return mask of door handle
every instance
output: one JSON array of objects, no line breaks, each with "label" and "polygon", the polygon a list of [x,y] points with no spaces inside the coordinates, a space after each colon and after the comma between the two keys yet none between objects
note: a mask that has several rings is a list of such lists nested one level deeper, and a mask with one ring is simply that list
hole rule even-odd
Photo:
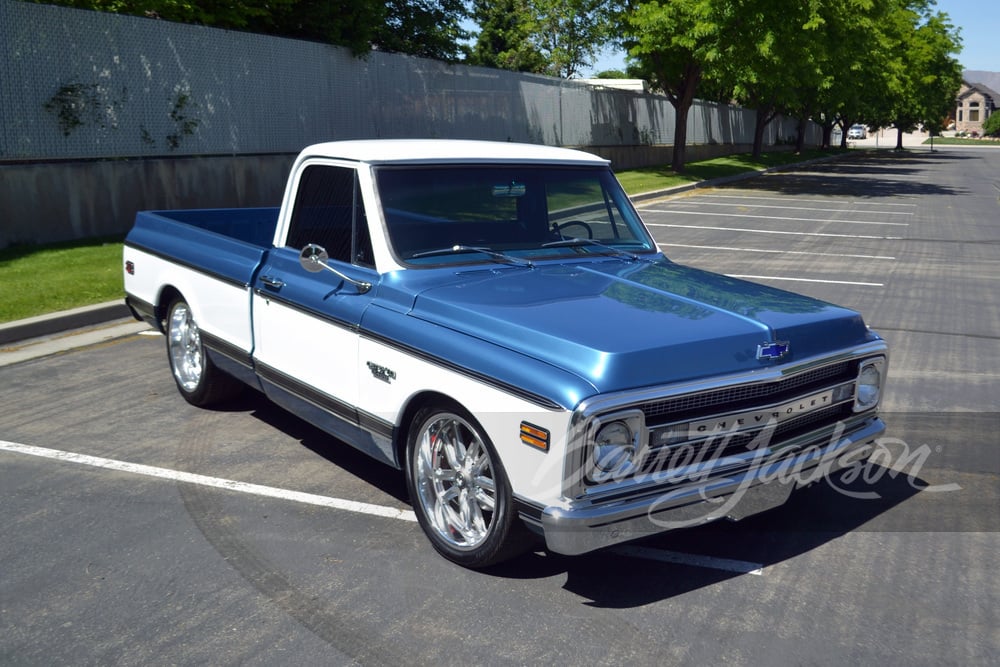
[{"label": "door handle", "polygon": [[279,279],[269,276],[263,275],[259,278],[263,284],[275,290],[279,290],[286,284]]}]

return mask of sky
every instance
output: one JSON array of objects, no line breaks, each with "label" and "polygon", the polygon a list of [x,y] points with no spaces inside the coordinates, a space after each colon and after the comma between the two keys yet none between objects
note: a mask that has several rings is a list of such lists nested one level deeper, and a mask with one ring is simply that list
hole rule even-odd
[{"label": "sky", "polygon": [[[1000,72],[1000,3],[996,0],[937,0],[936,10],[948,14],[954,26],[961,29],[960,35],[964,47],[956,57],[962,65],[963,70],[974,70]],[[584,72],[585,77],[601,71],[615,69],[624,71],[624,53],[608,50],[599,57],[591,69]]]}]

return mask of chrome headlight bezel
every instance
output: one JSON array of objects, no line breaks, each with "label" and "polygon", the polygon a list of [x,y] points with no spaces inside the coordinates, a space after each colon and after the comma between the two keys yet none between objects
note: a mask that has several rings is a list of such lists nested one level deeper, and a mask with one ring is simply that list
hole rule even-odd
[{"label": "chrome headlight bezel", "polygon": [[645,420],[642,412],[638,410],[631,410],[598,417],[591,422],[586,476],[589,483],[596,484],[618,481],[635,473],[642,458],[646,436]]},{"label": "chrome headlight bezel", "polygon": [[864,412],[877,408],[881,400],[885,376],[885,369],[886,361],[885,357],[877,357],[862,361],[859,366],[855,390],[855,397],[853,409],[855,413]]}]

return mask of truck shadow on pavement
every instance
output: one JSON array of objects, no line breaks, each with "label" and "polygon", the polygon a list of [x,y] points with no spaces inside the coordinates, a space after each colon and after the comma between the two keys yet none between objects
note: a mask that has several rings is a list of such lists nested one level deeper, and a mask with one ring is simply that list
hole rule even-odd
[{"label": "truck shadow on pavement", "polygon": [[[993,449],[1000,426],[1000,413],[948,413],[912,412],[885,414],[889,430],[865,466],[836,473],[795,492],[787,504],[736,523],[725,520],[650,537],[637,543],[650,551],[699,556],[759,566],[766,578],[768,568],[804,555],[847,534],[879,534],[872,539],[891,545],[895,533],[994,533],[1000,531],[1000,516],[996,511],[1000,462]],[[572,558],[535,553],[497,569],[496,575],[523,578],[566,572],[565,588],[598,607],[629,608],[665,599],[748,574],[686,564],[664,563],[619,553],[614,549]]]},{"label": "truck shadow on pavement", "polygon": [[[720,521],[655,535],[632,544],[647,553],[668,553],[693,558],[695,562],[665,562],[640,556],[628,550],[612,548],[573,557],[546,552],[539,543],[533,551],[482,572],[485,577],[529,581],[565,575],[564,589],[596,607],[629,608],[667,599],[737,577],[751,576],[745,572],[713,568],[711,562],[716,559],[751,565],[763,570],[807,553],[846,534],[856,532],[948,531],[962,528],[946,525],[945,517],[925,514],[926,506],[910,509],[905,505],[930,485],[916,473],[870,462],[861,474],[833,476],[796,491],[788,504],[739,522]],[[248,411],[256,418],[300,442],[306,448],[405,505],[410,503],[401,472],[373,459],[280,408],[256,392],[249,392],[223,410]],[[698,559],[709,561],[708,565],[698,564]]]},{"label": "truck shadow on pavement", "polygon": [[877,498],[861,500],[848,498],[823,483],[796,491],[788,504],[739,522],[720,521],[695,527],[678,529],[633,543],[642,553],[682,558],[691,562],[664,562],[653,557],[636,556],[631,549],[612,548],[575,557],[536,552],[494,568],[490,574],[517,579],[544,578],[565,572],[564,589],[583,598],[587,605],[605,608],[632,608],[671,598],[732,579],[754,575],[724,567],[726,563],[759,567],[765,577],[768,568],[808,553],[850,532],[874,530],[871,523],[919,493],[920,480],[886,477],[874,485],[859,483],[854,491],[875,493]]},{"label": "truck shadow on pavement", "polygon": [[258,391],[245,391],[242,396],[220,408],[249,413],[255,418],[297,440],[305,447],[343,470],[388,494],[403,504],[410,504],[402,471],[380,462],[278,406]]}]

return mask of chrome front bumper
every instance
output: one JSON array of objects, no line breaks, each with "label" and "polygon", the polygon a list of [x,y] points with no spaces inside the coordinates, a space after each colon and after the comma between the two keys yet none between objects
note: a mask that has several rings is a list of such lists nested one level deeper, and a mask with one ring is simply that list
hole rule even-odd
[{"label": "chrome front bumper", "polygon": [[575,555],[683,527],[698,525],[722,518],[738,520],[784,504],[794,489],[819,481],[829,474],[864,462],[885,430],[885,424],[877,417],[846,436],[822,446],[807,447],[792,456],[764,462],[740,473],[662,488],[637,498],[567,507],[549,507],[542,511],[541,522],[547,548],[556,553]]}]

